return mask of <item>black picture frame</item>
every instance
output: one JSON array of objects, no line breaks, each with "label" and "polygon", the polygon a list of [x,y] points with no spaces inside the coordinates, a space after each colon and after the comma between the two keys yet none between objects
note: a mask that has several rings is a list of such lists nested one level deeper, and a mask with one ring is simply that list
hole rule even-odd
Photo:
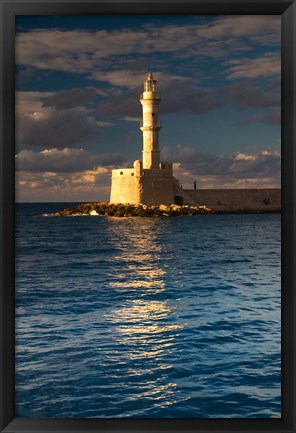
[{"label": "black picture frame", "polygon": [[[295,303],[296,267],[295,252],[296,238],[295,221],[296,217],[295,182],[296,160],[295,137],[296,113],[295,109],[296,95],[295,81],[296,77],[296,1],[278,0],[208,0],[204,1],[192,0],[156,0],[144,1],[106,0],[102,1],[64,0],[30,0],[0,0],[1,8],[1,126],[1,182],[0,186],[1,196],[0,244],[1,248],[0,274],[1,282],[0,314],[1,320],[0,379],[0,432],[143,432],[147,433],[168,432],[233,432],[237,433],[250,432],[254,433],[271,432],[291,433],[296,431],[295,382],[295,341],[296,307]],[[66,15],[107,14],[225,14],[229,15],[246,14],[280,14],[282,21],[282,415],[281,419],[122,419],[25,419],[15,418],[14,405],[14,272],[14,190],[15,186],[14,149],[14,109],[15,105],[14,92],[14,28],[16,15]]]}]

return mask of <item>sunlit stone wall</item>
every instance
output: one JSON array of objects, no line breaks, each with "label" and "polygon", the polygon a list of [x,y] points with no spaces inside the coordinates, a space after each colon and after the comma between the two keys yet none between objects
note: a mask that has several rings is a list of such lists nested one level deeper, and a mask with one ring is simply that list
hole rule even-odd
[{"label": "sunlit stone wall", "polygon": [[112,171],[112,183],[110,201],[112,203],[129,203],[140,204],[141,191],[140,178],[141,177],[137,176],[134,169],[117,169]]},{"label": "sunlit stone wall", "polygon": [[141,203],[149,205],[170,204],[174,204],[174,192],[173,185],[172,168],[172,164],[164,163],[160,163],[159,168],[153,169],[143,169],[141,174],[141,183],[142,187],[141,198]]},{"label": "sunlit stone wall", "polygon": [[173,204],[174,202],[174,194],[172,170],[172,164],[162,163],[159,164],[159,168],[153,169],[143,169],[141,161],[135,161],[133,169],[120,169],[112,170],[112,182],[110,202],[115,203],[148,204],[146,205]]},{"label": "sunlit stone wall", "polygon": [[262,212],[281,211],[281,189],[200,189],[194,190],[187,189],[183,191],[192,198],[197,205],[206,205],[216,211],[231,212],[239,211]]}]

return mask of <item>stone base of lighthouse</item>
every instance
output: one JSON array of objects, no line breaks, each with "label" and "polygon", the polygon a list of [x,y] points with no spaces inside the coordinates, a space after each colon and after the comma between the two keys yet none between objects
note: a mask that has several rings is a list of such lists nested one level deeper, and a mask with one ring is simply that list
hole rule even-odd
[{"label": "stone base of lighthouse", "polygon": [[176,180],[172,174],[172,164],[168,163],[160,163],[159,168],[149,169],[143,169],[141,161],[137,160],[134,164],[134,168],[130,169],[120,169],[112,170],[112,181],[110,203],[123,203],[138,204],[155,205],[166,204],[166,205],[175,203],[175,186]]}]

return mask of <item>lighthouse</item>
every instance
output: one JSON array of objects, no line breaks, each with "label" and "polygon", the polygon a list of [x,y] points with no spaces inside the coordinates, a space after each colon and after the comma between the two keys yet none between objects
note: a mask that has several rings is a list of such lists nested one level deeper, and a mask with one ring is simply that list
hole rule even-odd
[{"label": "lighthouse", "polygon": [[142,106],[142,120],[140,129],[143,133],[143,168],[145,169],[158,168],[160,162],[159,139],[159,132],[161,128],[158,118],[159,105],[161,99],[157,87],[157,82],[153,78],[152,72],[149,72],[145,81],[144,82],[144,90],[140,97],[140,102]]},{"label": "lighthouse", "polygon": [[112,170],[112,177],[110,203],[158,205],[163,204],[167,205],[183,201],[183,191],[180,187],[178,180],[173,177],[173,172],[172,163],[164,162],[160,162],[159,133],[161,126],[159,120],[159,109],[161,98],[157,85],[157,81],[153,77],[152,72],[148,72],[144,81],[144,86],[143,91],[140,95],[140,103],[142,107],[142,119],[140,127],[143,137],[142,160],[136,160],[131,168],[122,168]]}]

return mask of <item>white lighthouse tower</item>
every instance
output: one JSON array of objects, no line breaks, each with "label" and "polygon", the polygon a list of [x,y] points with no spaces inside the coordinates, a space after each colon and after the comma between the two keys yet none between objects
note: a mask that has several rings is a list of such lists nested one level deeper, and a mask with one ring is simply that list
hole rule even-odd
[{"label": "white lighthouse tower", "polygon": [[158,115],[159,106],[161,98],[157,88],[157,81],[153,79],[152,72],[148,72],[144,84],[144,90],[140,97],[140,102],[142,106],[142,120],[140,128],[143,134],[143,140],[142,161],[135,160],[133,168],[112,169],[112,179],[110,203],[122,203],[154,205],[180,203],[180,199],[183,200],[183,191],[180,187],[179,182],[173,177],[172,164],[165,162],[160,162],[159,137],[160,126]]},{"label": "white lighthouse tower", "polygon": [[158,118],[158,114],[159,104],[161,99],[157,89],[157,82],[153,78],[152,72],[149,72],[145,81],[144,82],[144,91],[140,96],[140,101],[142,105],[143,119],[141,123],[141,129],[143,133],[143,169],[152,169],[159,168],[160,159],[159,144],[159,132],[161,128]]}]

